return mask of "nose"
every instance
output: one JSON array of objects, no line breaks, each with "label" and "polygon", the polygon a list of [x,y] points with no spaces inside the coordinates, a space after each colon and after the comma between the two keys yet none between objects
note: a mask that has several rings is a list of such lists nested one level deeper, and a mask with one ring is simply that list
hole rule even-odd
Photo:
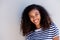
[{"label": "nose", "polygon": [[33,18],[35,21],[36,17],[36,16],[34,16]]}]

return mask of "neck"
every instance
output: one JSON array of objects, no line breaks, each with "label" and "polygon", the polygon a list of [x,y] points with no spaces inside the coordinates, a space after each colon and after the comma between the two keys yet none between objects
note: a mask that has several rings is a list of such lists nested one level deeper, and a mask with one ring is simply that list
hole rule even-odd
[{"label": "neck", "polygon": [[38,30],[41,26],[40,25],[36,25],[36,27]]}]

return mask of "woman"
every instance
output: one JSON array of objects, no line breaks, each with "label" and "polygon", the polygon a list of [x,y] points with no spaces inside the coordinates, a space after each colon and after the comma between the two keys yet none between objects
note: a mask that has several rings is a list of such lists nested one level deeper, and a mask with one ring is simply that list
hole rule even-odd
[{"label": "woman", "polygon": [[59,40],[59,38],[58,33],[59,35],[58,30],[56,26],[52,21],[49,15],[45,9],[41,6],[39,5],[33,4],[31,5],[30,5],[24,9],[23,13],[22,14],[21,27],[23,34],[23,36],[26,36],[26,40]]}]

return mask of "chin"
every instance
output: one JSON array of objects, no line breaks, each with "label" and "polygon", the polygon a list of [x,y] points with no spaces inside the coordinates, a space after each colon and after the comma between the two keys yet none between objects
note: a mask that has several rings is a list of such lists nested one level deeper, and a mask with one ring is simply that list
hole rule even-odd
[{"label": "chin", "polygon": [[37,25],[39,25],[39,23],[34,24]]}]

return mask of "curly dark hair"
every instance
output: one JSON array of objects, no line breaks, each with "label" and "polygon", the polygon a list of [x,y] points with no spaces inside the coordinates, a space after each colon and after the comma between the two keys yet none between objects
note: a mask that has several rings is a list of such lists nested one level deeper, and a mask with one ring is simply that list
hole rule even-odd
[{"label": "curly dark hair", "polygon": [[52,22],[52,21],[47,11],[41,6],[36,4],[31,4],[33,5],[30,5],[24,9],[23,14],[22,12],[21,23],[21,27],[23,35],[24,36],[31,32],[32,32],[36,29],[35,24],[33,24],[30,20],[29,15],[28,15],[31,10],[36,9],[40,12],[41,18],[40,24],[43,30],[45,30],[49,28]]}]

